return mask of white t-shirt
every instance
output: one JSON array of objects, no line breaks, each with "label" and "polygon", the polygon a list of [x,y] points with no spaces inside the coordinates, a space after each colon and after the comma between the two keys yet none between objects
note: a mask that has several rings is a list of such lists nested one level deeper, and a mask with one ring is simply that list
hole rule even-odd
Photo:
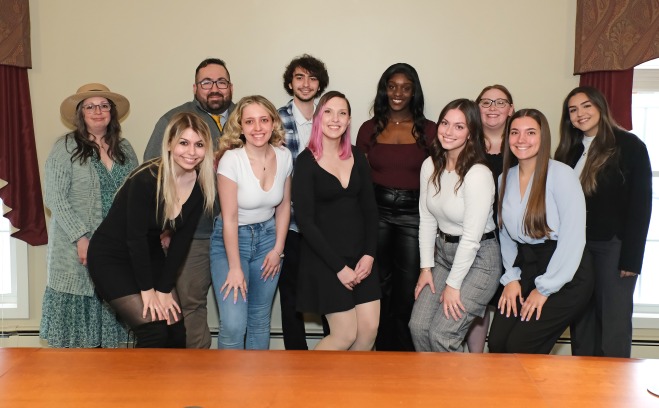
[{"label": "white t-shirt", "polygon": [[275,207],[282,202],[286,178],[292,174],[292,160],[290,151],[285,146],[277,147],[270,146],[275,151],[277,167],[275,178],[270,190],[265,191],[261,188],[260,181],[254,174],[244,147],[226,151],[219,162],[217,173],[222,175],[237,183],[238,225],[244,225],[253,224],[267,221],[274,215]]},{"label": "white t-shirt", "polygon": [[435,240],[439,229],[448,235],[461,236],[447,281],[448,285],[456,289],[460,289],[462,282],[469,271],[479,249],[482,235],[495,229],[493,218],[493,207],[495,188],[492,173],[486,165],[476,164],[471,167],[465,176],[456,193],[455,188],[459,178],[455,171],[444,171],[440,176],[441,191],[438,193],[430,178],[434,169],[433,161],[429,158],[422,164],[420,179],[420,198],[419,202],[420,216],[419,240],[421,268],[434,267]]}]

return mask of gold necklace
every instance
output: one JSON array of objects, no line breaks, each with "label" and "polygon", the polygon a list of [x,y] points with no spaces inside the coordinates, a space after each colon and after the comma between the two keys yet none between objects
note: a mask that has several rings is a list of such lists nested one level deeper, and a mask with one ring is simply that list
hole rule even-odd
[{"label": "gold necklace", "polygon": [[262,178],[265,174],[267,162],[267,157],[268,155],[267,150],[263,160],[262,159],[261,163],[258,163],[255,158],[250,157],[250,156],[248,153],[247,155],[250,162],[250,163],[254,163],[259,165],[259,167],[260,167],[262,163],[263,168],[263,172],[261,176]]}]

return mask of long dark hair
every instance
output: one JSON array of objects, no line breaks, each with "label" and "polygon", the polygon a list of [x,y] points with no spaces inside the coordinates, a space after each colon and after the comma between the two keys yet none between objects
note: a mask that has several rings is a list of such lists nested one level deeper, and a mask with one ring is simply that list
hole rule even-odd
[{"label": "long dark hair", "polygon": [[576,147],[582,143],[583,132],[572,125],[568,104],[570,99],[577,94],[583,93],[600,113],[600,119],[598,125],[597,134],[590,146],[584,167],[580,176],[580,181],[586,196],[592,196],[597,190],[597,177],[599,173],[605,166],[608,160],[614,156],[616,152],[614,129],[619,127],[611,116],[608,104],[603,94],[595,88],[587,86],[582,86],[574,89],[568,94],[564,101],[562,110],[560,132],[560,141],[555,154],[556,160],[569,164]]},{"label": "long dark hair", "polygon": [[497,208],[499,228],[503,227],[502,214],[502,206],[506,190],[508,173],[513,161],[513,155],[509,143],[512,122],[516,119],[524,117],[530,117],[539,124],[541,137],[532,184],[524,217],[524,225],[523,230],[526,235],[536,239],[548,237],[551,231],[547,223],[546,212],[546,184],[548,167],[551,151],[551,134],[546,116],[536,109],[522,109],[513,114],[507,123],[504,141],[504,160],[499,193],[499,198]]},{"label": "long dark hair", "polygon": [[[454,189],[456,192],[462,184],[465,176],[472,166],[476,164],[481,164],[488,166],[485,156],[485,144],[479,107],[475,102],[467,99],[456,99],[445,106],[439,115],[438,124],[442,121],[449,110],[458,109],[464,114],[469,135],[463,150],[459,154],[455,170],[459,180]],[[437,137],[435,137],[429,147],[431,160],[433,161],[434,169],[430,178],[438,193],[441,187],[439,179],[447,164],[447,152],[442,146]]]},{"label": "long dark hair", "polygon": [[402,74],[413,83],[413,91],[410,103],[410,109],[413,119],[413,126],[412,133],[418,146],[426,151],[428,150],[427,141],[427,135],[425,135],[424,97],[419,77],[417,71],[410,65],[406,63],[396,63],[386,69],[378,82],[376,96],[374,100],[372,110],[375,121],[375,130],[371,138],[370,144],[375,144],[376,139],[385,129],[389,121],[389,114],[390,108],[387,93],[387,84],[391,77],[396,74]]},{"label": "long dark hair", "polygon": [[[84,101],[81,101],[76,108],[75,122],[74,124],[76,128],[73,132],[67,135],[66,138],[72,137],[76,144],[71,157],[71,163],[77,160],[82,164],[86,163],[88,159],[94,156],[100,158],[100,152],[97,144],[89,139],[90,134],[87,129],[87,126],[84,120],[84,113],[82,107]],[[106,98],[111,106],[110,113],[110,121],[107,127],[105,136],[103,137],[108,145],[108,156],[114,161],[118,162],[123,165],[126,162],[127,158],[120,146],[121,138],[121,126],[117,118],[118,114],[114,102]]]}]

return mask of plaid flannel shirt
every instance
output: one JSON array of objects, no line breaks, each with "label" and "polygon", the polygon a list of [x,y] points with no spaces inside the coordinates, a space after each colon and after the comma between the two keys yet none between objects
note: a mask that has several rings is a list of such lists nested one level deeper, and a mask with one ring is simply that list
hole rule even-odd
[{"label": "plaid flannel shirt", "polygon": [[[281,119],[283,128],[285,132],[285,145],[290,150],[292,158],[293,166],[295,166],[296,159],[301,150],[299,140],[295,119],[293,113],[293,100],[291,99],[288,104],[278,109],[278,113]],[[294,215],[294,206],[291,202],[291,213],[289,229],[296,232],[299,232]]]}]

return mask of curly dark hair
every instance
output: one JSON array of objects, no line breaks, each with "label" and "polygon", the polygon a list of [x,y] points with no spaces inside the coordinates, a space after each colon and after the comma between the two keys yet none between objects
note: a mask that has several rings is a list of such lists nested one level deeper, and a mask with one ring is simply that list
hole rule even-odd
[{"label": "curly dark hair", "polygon": [[424,97],[419,77],[415,68],[406,63],[396,63],[386,69],[378,82],[376,96],[374,100],[372,110],[375,121],[375,130],[371,138],[370,144],[375,144],[377,138],[384,130],[388,124],[390,108],[387,93],[387,84],[391,77],[396,74],[402,74],[413,83],[413,92],[409,107],[413,117],[413,127],[412,132],[418,146],[428,152],[427,139],[428,135],[424,133],[426,117],[424,115]]},{"label": "curly dark hair", "polygon": [[307,71],[311,76],[315,76],[319,82],[319,87],[317,95],[321,95],[329,84],[329,76],[325,64],[316,58],[308,54],[304,54],[297,57],[288,64],[283,75],[283,86],[287,93],[292,96],[294,95],[294,91],[288,87],[292,83],[294,70],[299,67]]}]

